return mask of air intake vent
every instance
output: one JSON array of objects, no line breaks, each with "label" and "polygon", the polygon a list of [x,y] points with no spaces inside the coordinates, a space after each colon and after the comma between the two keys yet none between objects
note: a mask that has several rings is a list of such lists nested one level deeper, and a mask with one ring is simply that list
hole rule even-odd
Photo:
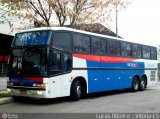
[{"label": "air intake vent", "polygon": [[151,72],[150,78],[151,76],[150,80],[152,81],[155,81],[156,79],[156,71],[151,71]]}]

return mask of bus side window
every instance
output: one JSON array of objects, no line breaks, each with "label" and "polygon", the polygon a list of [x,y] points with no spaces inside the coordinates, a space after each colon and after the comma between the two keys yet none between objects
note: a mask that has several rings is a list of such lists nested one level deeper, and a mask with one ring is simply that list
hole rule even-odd
[{"label": "bus side window", "polygon": [[71,36],[69,32],[56,32],[54,33],[54,37],[53,44],[51,44],[55,47],[56,47],[69,50],[69,51],[73,50],[70,48],[72,48],[71,43],[72,45],[71,41],[72,43],[71,38]]},{"label": "bus side window", "polygon": [[49,64],[50,68],[50,73],[53,74],[60,73],[62,69],[61,66],[61,53],[57,51],[51,51],[50,54]]},{"label": "bus side window", "polygon": [[133,43],[132,48],[133,57],[136,57],[141,58],[142,57],[141,50],[141,45],[135,44],[134,45]]},{"label": "bus side window", "polygon": [[151,51],[150,47],[144,46],[142,46],[142,54],[143,58],[147,58],[150,59],[151,54],[150,50]]},{"label": "bus side window", "polygon": [[131,43],[123,42],[122,41],[121,48],[121,52],[122,56],[127,57],[131,57],[132,55],[132,48]]},{"label": "bus side window", "polygon": [[108,46],[110,55],[120,56],[121,55],[121,51],[120,53],[121,49],[121,45],[119,41],[115,40],[111,40],[108,42]]},{"label": "bus side window", "polygon": [[70,54],[66,53],[64,53],[64,55],[63,60],[64,58],[63,63],[63,70],[64,72],[68,72],[71,71],[72,67],[72,59]]},{"label": "bus side window", "polygon": [[151,59],[156,60],[157,60],[157,49],[152,47],[151,47]]},{"label": "bus side window", "polygon": [[90,53],[90,37],[88,36],[83,35],[79,34],[73,34],[73,51],[77,53]]},{"label": "bus side window", "polygon": [[101,39],[98,37],[92,37],[92,41],[91,44],[92,42],[91,46],[92,45],[91,49],[92,53],[96,54],[100,54],[105,55],[106,53],[106,40],[101,38]]}]

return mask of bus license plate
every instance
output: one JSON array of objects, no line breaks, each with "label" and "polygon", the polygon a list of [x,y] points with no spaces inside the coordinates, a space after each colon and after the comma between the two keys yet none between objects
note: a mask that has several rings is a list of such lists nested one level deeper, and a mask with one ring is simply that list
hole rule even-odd
[{"label": "bus license plate", "polygon": [[26,94],[26,90],[20,90],[20,94]]}]

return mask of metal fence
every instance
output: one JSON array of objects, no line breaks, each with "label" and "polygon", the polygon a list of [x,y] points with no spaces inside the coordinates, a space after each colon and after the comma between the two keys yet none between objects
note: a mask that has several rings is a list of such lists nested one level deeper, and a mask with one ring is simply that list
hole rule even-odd
[{"label": "metal fence", "polygon": [[3,77],[1,76],[6,76],[7,72],[8,64],[6,63],[0,63],[0,76]]}]

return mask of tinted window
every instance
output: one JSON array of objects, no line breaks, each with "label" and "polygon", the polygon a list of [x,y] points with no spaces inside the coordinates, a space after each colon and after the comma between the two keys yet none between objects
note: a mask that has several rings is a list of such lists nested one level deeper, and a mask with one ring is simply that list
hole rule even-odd
[{"label": "tinted window", "polygon": [[63,64],[63,68],[64,72],[67,72],[71,71],[72,67],[72,56],[70,54],[66,53],[64,53],[64,57],[63,61],[64,63]]},{"label": "tinted window", "polygon": [[115,55],[120,56],[120,50],[121,46],[119,41],[114,40],[110,40],[108,43],[109,52],[111,55]]},{"label": "tinted window", "polygon": [[54,38],[53,45],[57,47],[65,49],[70,50],[72,49],[71,44],[71,37],[70,33],[58,32],[60,33],[54,33]]},{"label": "tinted window", "polygon": [[126,42],[122,42],[121,46],[121,50],[122,56],[132,56],[132,48],[131,44]]},{"label": "tinted window", "polygon": [[133,54],[132,52],[133,56],[133,57],[137,57],[140,58],[141,56],[141,46],[136,44],[133,44],[132,48]]},{"label": "tinted window", "polygon": [[157,52],[156,48],[151,48],[151,59],[155,59],[156,61],[157,57]]},{"label": "tinted window", "polygon": [[150,58],[150,47],[144,46],[142,48],[142,52],[143,58]]},{"label": "tinted window", "polygon": [[101,39],[97,37],[92,37],[92,53],[99,54],[106,54],[106,43],[105,39]]},{"label": "tinted window", "polygon": [[51,75],[61,73],[62,69],[61,60],[62,59],[61,56],[61,52],[55,50],[51,50],[50,53],[49,65],[50,67],[50,73]]},{"label": "tinted window", "polygon": [[25,48],[13,49],[10,56],[9,63],[9,74],[24,75],[31,75],[29,76],[37,75],[41,76],[42,75],[47,75],[47,49],[42,47],[43,48],[37,47],[27,47],[29,48]]},{"label": "tinted window", "polygon": [[90,37],[78,34],[74,34],[73,37],[73,51],[76,52],[86,53],[90,53]]}]

